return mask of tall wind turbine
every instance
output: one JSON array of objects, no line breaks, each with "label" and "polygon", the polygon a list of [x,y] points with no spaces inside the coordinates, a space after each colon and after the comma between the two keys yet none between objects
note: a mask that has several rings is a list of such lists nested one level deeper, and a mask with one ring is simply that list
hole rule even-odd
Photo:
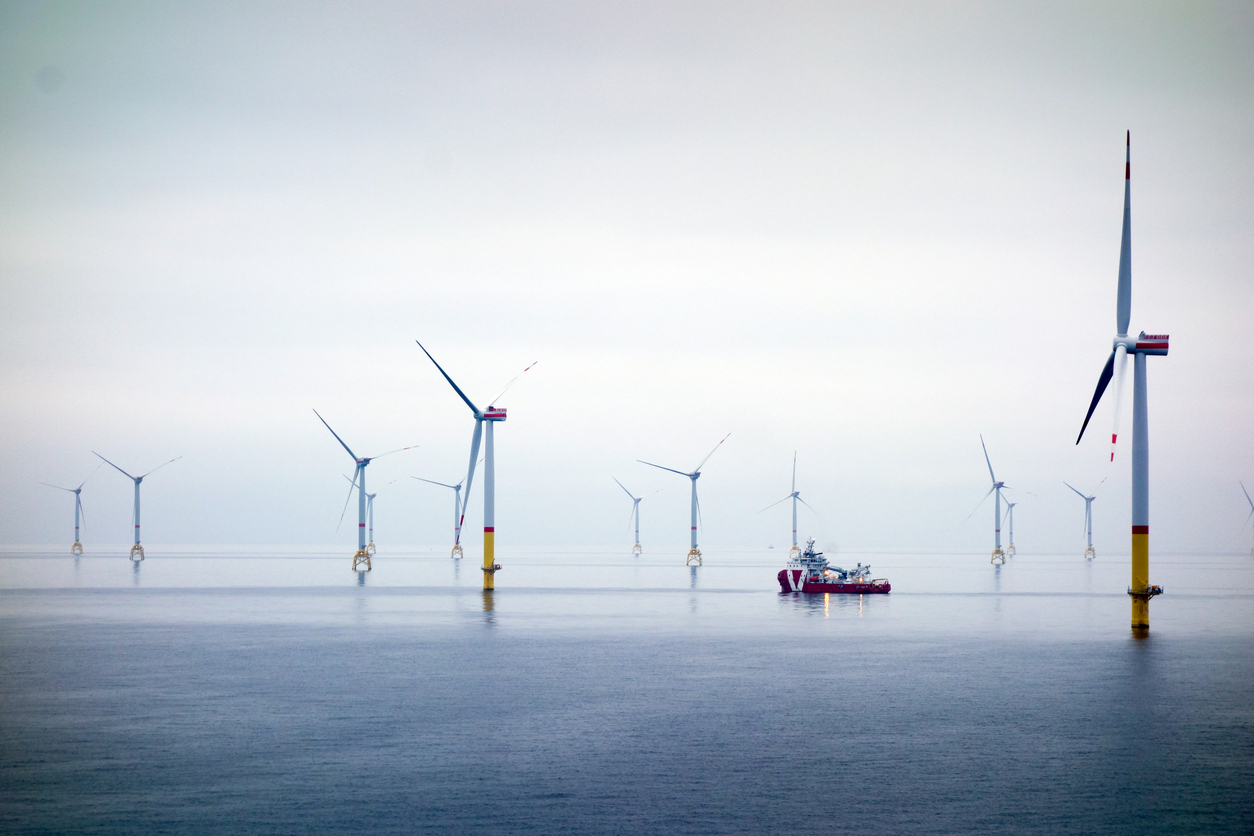
[{"label": "tall wind turbine", "polygon": [[[632,552],[634,556],[642,554],[639,532],[640,527],[639,518],[639,505],[644,497],[636,497],[620,482],[615,477],[611,477],[624,491],[633,500],[633,507],[629,523],[634,521],[635,536],[635,540]],[[661,492],[656,490],[654,493]]]},{"label": "tall wind turbine", "polygon": [[[71,554],[80,555],[84,552],[80,539],[80,520],[85,523],[85,514],[82,507],[81,498],[81,491],[90,475],[76,488],[67,488],[40,481],[40,484],[73,493],[75,497],[75,514],[74,541],[71,547]],[[97,469],[102,466],[98,464]]]},{"label": "tall wind turbine", "polygon": [[144,478],[159,469],[182,458],[182,455],[166,462],[138,477],[133,476],[94,451],[92,452],[115,469],[134,481],[134,504],[133,513],[134,543],[130,551],[130,559],[136,563],[144,559],[144,551],[141,544],[140,509],[140,486]]},{"label": "tall wind turbine", "polygon": [[1064,481],[1064,484],[1084,500],[1085,504],[1085,528],[1087,539],[1087,545],[1084,554],[1085,559],[1095,559],[1095,550],[1092,544],[1092,522],[1091,503],[1097,498],[1094,496],[1087,496],[1075,488]]},{"label": "tall wind turbine", "polygon": [[[366,550],[373,556],[376,552],[376,547],[373,538],[373,502],[378,493],[366,493],[367,503],[367,519],[368,537],[366,545]],[[345,475],[346,480],[353,481]],[[392,484],[393,480],[387,484]]]},{"label": "tall wind turbine", "polygon": [[1014,556],[1016,553],[1016,548],[1013,539],[1013,508],[1019,503],[1007,501],[1007,512],[1006,517],[1009,525],[1008,532],[1009,541],[1006,551],[1007,556]]},{"label": "tall wind turbine", "polygon": [[996,480],[987,451],[986,447],[981,434],[980,439],[988,467],[992,484],[990,491],[986,493],[980,504],[987,499],[989,494],[995,494],[995,547],[990,559],[991,564],[1004,564],[1007,556],[1001,547],[1001,491],[1006,487],[1004,483]]},{"label": "tall wind turbine", "polygon": [[359,503],[358,548],[353,556],[352,569],[356,570],[363,563],[367,572],[372,568],[370,558],[371,550],[367,547],[374,545],[366,541],[367,495],[365,489],[365,469],[374,459],[413,448],[418,445],[412,445],[394,450],[372,457],[358,457],[329,425],[315,409],[315,414],[353,459],[356,466],[345,508],[352,495],[353,486],[357,488]]},{"label": "tall wind turbine", "polygon": [[535,366],[535,362],[529,365],[506,385],[505,389],[493,399],[486,411],[479,409],[465,394],[420,343],[415,341],[433,363],[457,394],[471,410],[475,420],[466,485],[466,501],[462,507],[457,530],[457,545],[460,544],[460,530],[469,501],[481,438],[484,442],[484,521],[483,590],[489,591],[494,589],[494,574],[502,568],[494,559],[495,514],[494,437],[494,424],[506,420],[507,410],[494,404],[526,371]]},{"label": "tall wind turbine", "polygon": [[763,511],[790,499],[792,500],[792,542],[789,552],[790,559],[801,553],[797,540],[797,503],[800,502],[813,511],[814,509],[802,500],[796,488],[796,452],[794,452],[794,459],[792,475],[792,491],[789,495],[766,507]]},{"label": "tall wind turbine", "polygon": [[[1248,492],[1244,487],[1243,483],[1239,483],[1251,507],[1251,511],[1247,518],[1246,523],[1250,522],[1251,518],[1254,518],[1254,499],[1251,498]],[[1254,548],[1251,549],[1251,554],[1254,554]]]},{"label": "tall wind turbine", "polygon": [[1134,358],[1132,456],[1132,552],[1131,583],[1128,589],[1132,606],[1131,626],[1135,630],[1147,630],[1149,626],[1149,600],[1162,592],[1161,587],[1149,585],[1148,573],[1149,492],[1148,487],[1148,418],[1146,372],[1146,357],[1150,355],[1167,356],[1169,348],[1169,335],[1141,333],[1136,338],[1128,336],[1131,304],[1130,131],[1127,137],[1125,172],[1125,194],[1117,291],[1117,333],[1113,340],[1113,349],[1100,375],[1096,389],[1076,443],[1080,442],[1090,419],[1109,383],[1113,374],[1117,373],[1114,428],[1112,432],[1111,462],[1117,437],[1122,387],[1127,355],[1132,354]]},{"label": "tall wind turbine", "polygon": [[418,477],[410,477],[419,480],[454,490],[455,500],[454,527],[455,539],[450,558],[457,559],[463,558],[463,551],[460,541],[461,518],[462,514],[461,495],[462,482],[452,485]]},{"label": "tall wind turbine", "polygon": [[701,474],[701,468],[717,450],[730,434],[729,432],[711,451],[693,471],[687,473],[640,460],[638,462],[684,476],[691,480],[691,546],[686,558],[686,565],[690,565],[691,561],[695,559],[698,565],[702,565],[702,555],[697,545],[697,528],[699,512],[699,504],[697,496],[696,482]]}]

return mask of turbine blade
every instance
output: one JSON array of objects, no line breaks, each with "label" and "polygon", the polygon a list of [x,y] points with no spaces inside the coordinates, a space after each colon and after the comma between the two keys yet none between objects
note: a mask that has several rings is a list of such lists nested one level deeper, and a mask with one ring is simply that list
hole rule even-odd
[{"label": "turbine blade", "polygon": [[986,493],[979,503],[968,516],[963,522],[963,524],[971,518],[978,509],[982,506],[983,502],[987,500],[988,496],[992,494],[995,488],[990,488],[989,492]]},{"label": "turbine blade", "polygon": [[420,477],[411,477],[412,478],[421,481],[427,482],[433,484],[456,490],[458,486],[450,485],[443,483],[438,482]]},{"label": "turbine blade", "polygon": [[481,412],[434,359],[421,343],[416,340],[415,341],[433,363],[463,401],[469,406],[476,417],[480,416]]},{"label": "turbine blade", "polygon": [[717,450],[730,434],[729,432],[710,452],[692,472],[699,472],[701,468]]},{"label": "turbine blade", "polygon": [[1114,395],[1114,422],[1112,431],[1111,452],[1110,459],[1113,463],[1120,421],[1122,401],[1122,396],[1127,358],[1126,349],[1122,344],[1115,349],[1118,360],[1115,379],[1116,387]]},{"label": "turbine blade", "polygon": [[497,396],[490,401],[490,405],[494,405],[512,386],[519,379],[528,371],[540,362],[538,360],[533,362],[529,365],[521,372],[511,380]]},{"label": "turbine blade", "polygon": [[84,487],[86,483],[91,477],[95,472],[99,470],[99,468],[103,466],[103,464],[101,464],[89,474],[78,487],[79,491]]},{"label": "turbine blade", "polygon": [[1084,494],[1079,491],[1072,486],[1064,480],[1064,484],[1083,499],[1087,499]]},{"label": "turbine blade", "polygon": [[356,478],[361,469],[360,464],[355,471],[354,478],[350,480],[350,488],[338,523],[336,529],[337,533],[340,528],[347,509],[348,505],[351,500],[353,490],[358,487],[357,486]]},{"label": "turbine blade", "polygon": [[633,501],[638,500],[631,492],[623,486],[621,482],[612,476],[611,478],[622,488]]},{"label": "turbine blade", "polygon": [[146,477],[157,470],[158,470],[169,464],[174,462],[182,458],[182,456],[179,456],[164,463],[144,474],[140,477],[141,479]]},{"label": "turbine blade", "polygon": [[703,531],[703,521],[700,504],[699,497],[695,490],[695,481],[694,483],[694,497],[696,501],[698,520],[698,524]]},{"label": "turbine blade", "polygon": [[792,485],[791,490],[794,494],[796,491],[796,469],[797,453],[798,452],[794,451],[794,459],[792,473]]},{"label": "turbine blade", "polygon": [[135,477],[123,470],[115,464],[106,459],[98,453],[91,451],[100,458],[106,463],[113,467],[134,481]]},{"label": "turbine blade", "polygon": [[1113,349],[1100,375],[1096,390],[1076,441],[1078,446],[1091,417],[1110,381],[1113,373],[1113,366],[1116,353]]},{"label": "turbine blade", "polygon": [[356,462],[358,458],[343,440],[335,432],[316,410],[314,409],[315,414],[319,419],[327,428]]},{"label": "turbine blade", "polygon": [[986,462],[990,473],[991,481],[995,484],[996,479],[991,466],[991,462],[987,453],[987,450],[981,434],[980,438],[983,451],[986,458]]},{"label": "turbine blade", "polygon": [[81,496],[76,495],[76,503],[81,519],[82,525],[85,529],[85,511],[82,505],[81,500]]},{"label": "turbine blade", "polygon": [[465,499],[462,504],[458,538],[454,539],[459,543],[461,525],[464,521],[465,513],[469,503],[475,470],[477,465],[478,452],[481,443],[483,422],[482,418],[476,418],[475,427],[472,438],[472,445],[470,453],[470,463],[467,476],[465,481],[466,489]]},{"label": "turbine blade", "polygon": [[1130,131],[1128,131],[1125,170],[1125,196],[1122,225],[1122,231],[1118,280],[1117,307],[1117,334],[1126,337],[1130,316],[1132,290],[1131,286],[1130,195]]},{"label": "turbine blade", "polygon": [[658,465],[640,460],[636,460],[641,463],[681,475],[685,476],[687,478],[691,478],[691,474]]},{"label": "turbine blade", "polygon": [[370,461],[395,453],[404,451],[410,449],[416,449],[420,445],[412,445],[395,449],[376,456],[369,457]]},{"label": "turbine blade", "polygon": [[774,502],[759,511],[758,513],[762,513],[766,510],[792,498],[792,494],[791,494],[776,502]]},{"label": "turbine blade", "polygon": [[1248,492],[1244,487],[1243,482],[1239,482],[1240,485],[1251,507],[1254,512],[1254,499],[1251,498]]},{"label": "turbine blade", "polygon": [[822,517],[813,507],[808,505],[800,496],[797,496],[797,500],[803,505],[804,505],[808,508],[814,513],[818,516]]},{"label": "turbine blade", "polygon": [[63,487],[40,481],[36,480],[39,484],[71,492],[75,492],[75,489]]}]

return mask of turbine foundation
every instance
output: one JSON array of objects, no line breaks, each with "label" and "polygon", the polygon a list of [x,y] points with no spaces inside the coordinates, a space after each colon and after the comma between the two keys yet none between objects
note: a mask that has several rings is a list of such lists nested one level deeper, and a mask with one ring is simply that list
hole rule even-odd
[{"label": "turbine foundation", "polygon": [[1016,554],[1016,550],[1015,546],[1011,543],[1006,550],[1006,556],[1013,556]]},{"label": "turbine foundation", "polygon": [[632,554],[637,556],[642,554],[642,548],[641,544],[637,542],[633,545]]},{"label": "turbine foundation", "polygon": [[990,563],[1000,565],[1006,563],[1006,553],[1000,548],[995,548],[990,559]]},{"label": "turbine foundation", "polygon": [[694,560],[699,565],[703,565],[702,560],[702,554],[698,548],[694,547],[689,550],[686,559],[686,565],[690,565]]},{"label": "turbine foundation", "polygon": [[353,556],[352,570],[357,570],[359,566],[364,565],[366,571],[371,571],[371,565],[370,554],[368,550],[363,548],[357,550]]},{"label": "turbine foundation", "polygon": [[1095,559],[1096,555],[1094,547],[1088,546],[1085,551],[1084,554],[1085,559],[1091,560]]},{"label": "turbine foundation", "polygon": [[144,560],[144,550],[140,544],[136,544],[132,546],[129,554],[131,560],[137,563]]},{"label": "turbine foundation", "polygon": [[367,543],[366,550],[372,555],[376,554],[376,549],[375,545],[372,540],[371,542]]},{"label": "turbine foundation", "polygon": [[456,543],[452,548],[451,553],[451,559],[460,559],[464,557],[463,550],[460,543]]},{"label": "turbine foundation", "polygon": [[797,544],[793,544],[790,548],[788,556],[790,561],[791,560],[798,557],[802,554],[802,550],[800,548]]},{"label": "turbine foundation", "polygon": [[81,542],[75,541],[71,547],[71,554],[76,555],[81,555],[83,552],[83,548]]}]

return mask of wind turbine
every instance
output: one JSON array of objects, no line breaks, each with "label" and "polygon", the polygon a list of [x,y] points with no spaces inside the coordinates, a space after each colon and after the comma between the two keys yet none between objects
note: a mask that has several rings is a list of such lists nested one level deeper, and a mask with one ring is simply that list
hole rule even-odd
[{"label": "wind turbine", "polygon": [[1013,509],[1018,503],[1007,501],[1007,512],[1006,517],[1008,521],[1009,525],[1008,533],[1009,541],[1006,551],[1007,556],[1015,556],[1016,550],[1013,540]]},{"label": "wind turbine", "polygon": [[366,539],[367,497],[365,490],[365,469],[374,459],[413,448],[418,445],[412,445],[394,450],[372,457],[358,457],[329,425],[315,409],[314,413],[354,460],[356,466],[349,494],[346,499],[345,510],[352,494],[352,487],[358,488],[359,503],[358,548],[353,556],[352,569],[356,570],[363,563],[367,571],[371,570],[370,554],[374,543],[368,543]]},{"label": "wind turbine", "polygon": [[[368,539],[366,545],[367,551],[373,556],[376,552],[376,548],[373,539],[373,502],[378,493],[366,493],[367,503]],[[353,481],[345,475],[346,480]],[[396,480],[392,480],[389,485]]]},{"label": "wind turbine", "polygon": [[140,486],[144,478],[159,469],[182,458],[182,455],[166,462],[138,477],[133,476],[94,451],[92,452],[115,469],[134,481],[134,507],[133,512],[134,534],[134,544],[129,552],[130,559],[136,563],[144,559],[144,551],[141,544],[140,509]]},{"label": "wind turbine", "polygon": [[85,523],[85,513],[82,508],[81,497],[81,490],[92,474],[87,477],[77,488],[67,488],[40,481],[40,484],[73,493],[75,497],[75,529],[74,541],[71,547],[71,554],[80,555],[84,552],[80,539],[80,520]]},{"label": "wind turbine", "polygon": [[1006,488],[1005,484],[996,480],[987,451],[986,447],[981,434],[980,439],[988,467],[992,483],[990,491],[986,493],[975,510],[985,501],[990,494],[995,494],[995,547],[989,562],[1000,565],[1006,562],[1006,554],[1001,547],[1001,521],[1002,517],[1000,509],[1001,499],[1001,490]]},{"label": "wind turbine", "polygon": [[[615,477],[611,477],[627,494],[633,500],[633,508],[629,523],[634,520],[635,530],[635,542],[632,551],[633,555],[640,555],[642,551],[639,534],[639,504],[644,497],[636,497],[618,481]],[[660,490],[653,492],[656,493],[660,492]]]},{"label": "wind turbine", "polygon": [[454,516],[455,536],[455,542],[451,552],[451,558],[458,559],[463,558],[463,550],[460,544],[461,514],[462,509],[461,502],[461,495],[462,481],[454,485],[450,485],[419,477],[410,477],[421,481],[451,489],[455,492],[455,512]]},{"label": "wind turbine", "polygon": [[640,460],[638,462],[684,476],[691,480],[691,545],[686,558],[686,565],[690,565],[691,561],[695,559],[698,565],[702,565],[702,555],[697,546],[697,528],[699,512],[699,504],[697,496],[696,482],[701,474],[700,469],[717,450],[730,434],[730,433],[721,440],[692,472],[687,473]]},{"label": "wind turbine", "polygon": [[[484,471],[484,509],[483,513],[484,541],[483,570],[484,574],[483,589],[487,591],[494,589],[494,574],[502,568],[494,559],[495,511],[494,437],[494,423],[506,421],[507,409],[495,407],[495,402],[527,371],[535,365],[537,361],[529,365],[512,380],[506,386],[490,403],[486,411],[480,410],[465,394],[420,343],[416,342],[471,411],[475,419],[466,484],[466,503],[462,506],[456,533],[457,540],[454,550],[460,554],[460,532],[469,500],[481,439],[485,442]],[[484,424],[488,425],[485,434]]]},{"label": "wind turbine", "polygon": [[1095,550],[1092,544],[1092,524],[1091,503],[1097,498],[1094,496],[1087,496],[1075,488],[1064,481],[1064,484],[1083,499],[1085,503],[1085,527],[1087,538],[1087,545],[1084,554],[1085,559],[1095,559]]},{"label": "wind turbine", "polygon": [[1169,335],[1140,333],[1138,337],[1128,337],[1131,304],[1130,181],[1130,132],[1128,132],[1125,168],[1125,194],[1117,290],[1117,333],[1113,340],[1113,349],[1100,375],[1096,389],[1076,443],[1080,442],[1090,419],[1109,383],[1113,374],[1117,372],[1114,426],[1112,433],[1111,459],[1113,463],[1115,443],[1117,439],[1121,397],[1127,354],[1134,356],[1132,451],[1132,548],[1131,583],[1128,589],[1132,607],[1131,627],[1136,631],[1149,628],[1149,600],[1162,592],[1161,587],[1150,585],[1148,575],[1149,492],[1148,487],[1148,417],[1146,371],[1146,357],[1150,355],[1167,356],[1169,348]]},{"label": "wind turbine", "polygon": [[[1251,498],[1248,492],[1244,487],[1243,483],[1238,483],[1241,485],[1243,492],[1251,506],[1251,511],[1247,518],[1246,522],[1249,523],[1251,518],[1254,518],[1254,499]],[[1254,554],[1254,548],[1251,549],[1251,554]]]},{"label": "wind turbine", "polygon": [[794,458],[792,480],[792,491],[789,495],[766,507],[760,513],[782,502],[792,499],[792,543],[789,552],[790,559],[801,553],[797,540],[797,503],[800,502],[813,511],[814,509],[802,500],[796,488],[796,452],[794,452]]}]

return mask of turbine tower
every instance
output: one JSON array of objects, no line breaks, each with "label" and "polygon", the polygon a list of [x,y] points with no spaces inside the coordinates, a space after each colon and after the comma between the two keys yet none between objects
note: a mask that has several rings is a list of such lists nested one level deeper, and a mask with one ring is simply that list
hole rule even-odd
[{"label": "turbine tower", "polygon": [[[1254,499],[1251,498],[1248,492],[1244,487],[1243,483],[1239,483],[1251,507],[1251,511],[1247,518],[1246,523],[1250,522],[1251,518],[1254,518]],[[1254,548],[1251,549],[1251,554],[1254,554]]]},{"label": "turbine tower", "polygon": [[80,521],[85,523],[85,514],[82,507],[81,498],[81,491],[90,475],[76,488],[67,488],[40,481],[40,484],[73,493],[75,497],[75,512],[74,541],[69,552],[73,555],[82,555],[83,549],[80,539]]},{"label": "turbine tower", "polygon": [[789,495],[766,507],[760,513],[782,502],[792,499],[792,541],[789,553],[789,559],[799,556],[801,552],[797,540],[797,503],[800,502],[813,511],[814,509],[802,500],[796,488],[796,461],[797,455],[794,451],[794,458],[792,478],[792,491]]},{"label": "turbine tower", "polygon": [[1009,525],[1008,532],[1009,541],[1006,551],[1007,556],[1014,556],[1016,553],[1016,548],[1013,539],[1013,509],[1018,503],[1007,501],[1007,512],[1006,517]]},{"label": "turbine tower", "polygon": [[495,511],[494,439],[494,423],[506,421],[507,409],[495,407],[495,403],[526,371],[535,366],[535,362],[529,365],[506,385],[504,389],[489,405],[486,411],[480,409],[473,403],[434,359],[421,343],[415,341],[458,395],[471,410],[475,420],[466,485],[466,503],[462,506],[456,533],[457,541],[453,550],[460,553],[460,530],[469,500],[481,439],[484,443],[484,521],[483,590],[489,591],[494,589],[494,574],[502,568],[494,559]]},{"label": "turbine tower", "polygon": [[990,491],[986,493],[980,504],[991,494],[995,494],[995,515],[994,519],[995,527],[995,547],[989,562],[999,565],[1006,562],[1006,554],[1001,547],[1001,513],[1000,509],[1001,501],[1001,491],[1006,487],[1004,483],[996,480],[987,451],[986,447],[981,434],[980,439],[988,467],[992,483]]},{"label": "turbine tower", "polygon": [[353,459],[356,466],[345,508],[351,499],[353,486],[358,489],[358,506],[359,514],[358,537],[358,550],[353,554],[352,570],[357,570],[358,566],[364,564],[366,571],[370,571],[372,567],[370,559],[373,543],[368,543],[366,539],[367,497],[365,490],[365,468],[375,459],[397,452],[412,449],[418,445],[399,448],[373,457],[358,457],[329,425],[315,409],[315,414]]},{"label": "turbine tower", "polygon": [[410,477],[417,480],[444,487],[453,490],[455,495],[455,502],[454,525],[455,541],[451,553],[451,558],[460,559],[464,556],[462,547],[460,543],[461,515],[462,511],[461,498],[462,481],[454,485],[450,485],[419,477]]},{"label": "turbine tower", "polygon": [[141,544],[140,509],[140,486],[144,478],[159,469],[182,458],[182,455],[166,462],[138,477],[133,476],[94,451],[92,452],[115,469],[134,481],[134,503],[133,514],[134,542],[129,555],[131,560],[137,563],[144,559],[144,551]]},{"label": "turbine tower", "polygon": [[693,560],[697,561],[698,565],[702,565],[702,555],[697,545],[697,528],[699,512],[696,483],[701,474],[701,468],[717,450],[730,434],[729,432],[711,451],[693,471],[687,473],[640,460],[638,462],[684,476],[691,480],[691,544],[686,559],[686,565],[690,565]]},{"label": "turbine tower", "polygon": [[1117,333],[1113,340],[1113,349],[1100,375],[1096,389],[1076,443],[1080,442],[1090,419],[1109,383],[1113,374],[1117,374],[1114,427],[1112,434],[1111,462],[1117,437],[1122,387],[1127,355],[1134,356],[1132,452],[1132,541],[1131,582],[1127,592],[1131,598],[1131,625],[1134,630],[1149,630],[1149,599],[1163,592],[1161,587],[1149,584],[1148,414],[1146,375],[1146,358],[1151,355],[1167,356],[1169,348],[1169,336],[1165,334],[1147,334],[1143,331],[1136,337],[1128,337],[1131,304],[1130,131],[1127,137],[1125,172],[1125,193],[1117,290]]},{"label": "turbine tower", "polygon": [[[378,493],[366,493],[367,503],[368,537],[366,545],[366,550],[373,556],[376,552],[376,548],[373,539],[373,502]],[[345,474],[346,480],[353,482]],[[392,484],[393,480],[387,484]]]},{"label": "turbine tower", "polygon": [[1085,504],[1085,527],[1087,539],[1087,545],[1084,554],[1085,559],[1094,559],[1096,555],[1092,542],[1092,524],[1091,503],[1097,498],[1094,496],[1087,496],[1075,488],[1064,481],[1064,484],[1072,490],[1084,500]]},{"label": "turbine tower", "polygon": [[624,491],[633,500],[633,507],[630,520],[634,521],[635,535],[635,541],[632,551],[633,555],[640,555],[642,551],[639,534],[639,505],[643,497],[636,497],[617,480],[616,477],[611,477]]}]

